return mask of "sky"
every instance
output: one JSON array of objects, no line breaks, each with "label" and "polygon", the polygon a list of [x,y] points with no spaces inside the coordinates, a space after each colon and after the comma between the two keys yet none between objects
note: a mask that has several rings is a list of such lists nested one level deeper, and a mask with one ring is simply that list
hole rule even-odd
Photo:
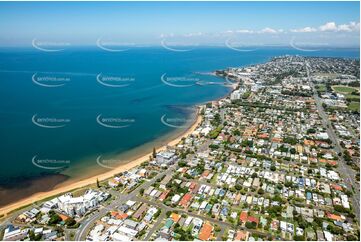
[{"label": "sky", "polygon": [[100,44],[104,46],[149,45],[159,45],[166,44],[170,46],[195,45],[265,46],[280,45],[296,45],[302,48],[306,46],[316,46],[359,47],[360,37],[360,8],[359,1],[353,2],[0,2],[0,46],[30,46],[35,43],[39,46],[52,45],[64,46],[93,45]]}]

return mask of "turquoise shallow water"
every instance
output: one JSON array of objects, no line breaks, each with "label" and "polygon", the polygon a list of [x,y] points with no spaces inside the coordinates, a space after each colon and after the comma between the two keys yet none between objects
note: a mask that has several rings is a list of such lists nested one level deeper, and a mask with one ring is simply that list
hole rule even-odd
[{"label": "turquoise shallow water", "polygon": [[[185,52],[175,52],[160,48],[134,48],[123,52],[113,53],[91,48],[76,48],[58,52],[49,53],[31,49],[0,49],[0,118],[1,152],[0,187],[5,188],[19,186],[27,180],[48,174],[64,173],[72,176],[83,175],[77,172],[71,172],[72,168],[100,166],[95,161],[90,163],[88,157],[107,157],[120,154],[187,126],[192,112],[189,108],[197,104],[222,97],[228,93],[229,89],[221,85],[197,85],[196,81],[224,82],[219,78],[196,73],[208,72],[232,66],[241,66],[264,62],[275,56],[293,54],[359,58],[359,51],[351,49],[327,50],[311,52],[302,52],[292,49],[261,49],[250,52],[239,52],[224,48],[200,48]],[[162,123],[162,117],[169,125]]]}]

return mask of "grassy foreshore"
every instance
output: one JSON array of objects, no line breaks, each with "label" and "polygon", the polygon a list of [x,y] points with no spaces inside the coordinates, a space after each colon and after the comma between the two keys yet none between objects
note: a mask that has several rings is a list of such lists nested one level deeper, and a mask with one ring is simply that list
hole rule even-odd
[{"label": "grassy foreshore", "polygon": [[[95,184],[97,179],[100,181],[106,180],[112,177],[116,174],[129,170],[139,165],[144,162],[149,160],[149,158],[152,154],[152,149],[144,150],[144,153],[140,157],[132,159],[131,158],[125,163],[121,164],[113,169],[104,173],[96,175],[77,181],[71,182],[73,183],[60,184],[51,191],[43,192],[36,193],[28,197],[15,202],[11,203],[0,208],[0,215],[7,216],[13,211],[15,211],[30,205],[39,201],[47,199],[64,193]],[[158,152],[164,150],[169,146],[174,146],[178,144],[181,140],[191,134],[198,126],[202,121],[202,117],[198,109],[196,114],[196,118],[190,127],[182,132],[165,144],[159,147],[156,147]]]}]

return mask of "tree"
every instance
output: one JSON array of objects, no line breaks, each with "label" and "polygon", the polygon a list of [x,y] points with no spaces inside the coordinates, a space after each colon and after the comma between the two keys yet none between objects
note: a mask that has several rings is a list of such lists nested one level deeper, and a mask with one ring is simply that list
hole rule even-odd
[{"label": "tree", "polygon": [[343,229],[339,227],[332,225],[328,225],[327,229],[333,234],[334,234],[338,235],[343,233]]},{"label": "tree", "polygon": [[311,128],[307,130],[307,134],[312,134],[316,133],[316,130],[312,128]]},{"label": "tree", "polygon": [[252,229],[256,229],[257,228],[257,224],[255,222],[251,222],[247,221],[245,225],[247,227],[245,228]]},{"label": "tree", "polygon": [[54,213],[53,213],[50,218],[48,222],[48,225],[53,225],[57,224],[61,221],[63,220],[61,218],[58,214]]},{"label": "tree", "polygon": [[153,151],[152,156],[154,158],[156,158],[156,149],[157,148],[153,147]]},{"label": "tree", "polygon": [[242,135],[241,134],[239,130],[237,129],[233,131],[233,135],[238,136]]},{"label": "tree", "polygon": [[264,191],[261,187],[258,191],[258,194],[262,195],[263,193],[264,195]]},{"label": "tree", "polygon": [[69,218],[65,220],[65,223],[68,227],[73,226],[77,223],[76,222],[73,218],[69,217]]},{"label": "tree", "polygon": [[344,160],[347,162],[352,161],[352,160],[351,156],[350,156],[348,151],[346,149],[344,152]]},{"label": "tree", "polygon": [[29,237],[31,241],[40,241],[42,236],[42,234],[40,233],[36,235],[35,234],[33,230],[30,230],[29,233]]},{"label": "tree", "polygon": [[96,182],[97,188],[100,188],[100,186],[98,178],[97,177]]},{"label": "tree", "polygon": [[304,241],[305,240],[304,236],[300,235],[295,235],[294,238],[295,241]]}]

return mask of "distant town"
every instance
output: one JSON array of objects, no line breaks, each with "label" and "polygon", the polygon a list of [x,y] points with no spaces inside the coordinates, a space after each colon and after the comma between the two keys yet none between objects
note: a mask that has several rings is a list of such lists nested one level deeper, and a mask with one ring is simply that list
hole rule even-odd
[{"label": "distant town", "polygon": [[134,168],[103,181],[94,181],[94,185],[49,198],[19,209],[1,218],[0,238],[7,241],[24,240],[48,240],[117,241],[158,240],[245,241],[283,240],[337,241],[360,241],[360,193],[359,189],[360,139],[360,92],[360,61],[351,59],[292,56],[279,56],[263,64],[214,71],[235,88],[228,97],[199,106],[202,121],[193,133],[178,144],[163,151],[154,150],[149,160]]}]

